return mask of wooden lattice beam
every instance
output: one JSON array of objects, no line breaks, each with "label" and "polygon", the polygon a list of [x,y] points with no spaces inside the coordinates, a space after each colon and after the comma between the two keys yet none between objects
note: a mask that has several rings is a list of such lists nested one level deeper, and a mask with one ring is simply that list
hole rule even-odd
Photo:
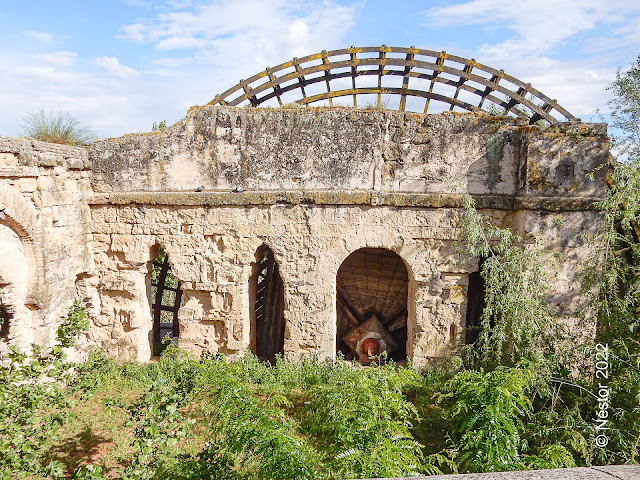
[{"label": "wooden lattice beam", "polygon": [[[424,113],[428,113],[430,101],[435,100],[448,105],[450,110],[457,108],[466,111],[488,111],[487,101],[503,109],[508,114],[529,119],[530,123],[542,120],[554,124],[564,121],[579,120],[550,98],[531,86],[503,72],[469,59],[434,51],[414,48],[389,47],[383,45],[379,47],[355,47],[323,52],[292,60],[267,69],[237,84],[214,98],[208,105],[252,106],[257,107],[275,97],[281,106],[284,93],[299,92],[295,102],[304,105],[325,101],[332,105],[335,98],[353,96],[353,105],[357,107],[357,95],[376,94],[378,106],[382,95],[400,95],[399,111],[407,109],[407,97],[416,97],[424,100]],[[377,76],[377,86],[357,87],[357,77]],[[383,77],[402,76],[401,88],[385,86]],[[331,88],[331,82],[339,83],[343,78],[346,83],[350,80],[351,88]],[[316,84],[325,88],[323,93],[310,94],[307,87]],[[418,80],[425,80],[429,85],[428,90],[411,85]],[[440,86],[450,86],[451,94],[437,93]],[[467,98],[463,101],[459,97],[463,91]]]}]

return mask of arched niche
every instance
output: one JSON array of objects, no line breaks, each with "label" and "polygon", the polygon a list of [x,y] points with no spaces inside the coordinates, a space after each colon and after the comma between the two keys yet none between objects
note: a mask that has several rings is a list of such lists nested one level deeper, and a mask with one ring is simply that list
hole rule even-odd
[{"label": "arched niche", "polygon": [[164,350],[163,339],[168,336],[172,339],[177,339],[179,335],[178,311],[182,304],[182,292],[179,279],[173,273],[168,255],[162,246],[157,245],[151,249],[153,261],[151,263],[149,273],[149,296],[153,322],[151,338],[152,342],[152,355],[158,355]]},{"label": "arched niche", "polygon": [[10,344],[15,344],[20,347],[25,347],[33,341],[33,331],[31,311],[27,306],[27,299],[30,288],[29,281],[29,267],[24,244],[18,233],[8,226],[0,223],[0,267],[0,315],[2,322],[0,329],[0,336],[1,340]]},{"label": "arched niche", "polygon": [[[0,225],[11,230],[20,240],[20,263],[27,275],[26,291],[24,299],[24,303],[32,310],[42,307],[45,300],[42,289],[44,276],[43,261],[41,250],[41,231],[35,206],[23,197],[20,191],[13,186],[4,181],[0,181]],[[9,256],[7,252],[3,251],[3,256]]]},{"label": "arched niche", "polygon": [[257,249],[251,277],[249,282],[251,325],[251,350],[259,359],[267,361],[274,362],[277,354],[283,354],[285,325],[284,314],[284,286],[279,270],[279,266],[271,249],[266,245],[262,245]]},{"label": "arched niche", "polygon": [[407,356],[407,330],[409,283],[409,274],[404,261],[399,255],[390,250],[382,248],[362,248],[350,254],[343,262],[338,271],[336,281],[336,351],[341,353],[348,359],[356,359],[367,365],[378,355],[384,351],[395,361],[404,361]]}]

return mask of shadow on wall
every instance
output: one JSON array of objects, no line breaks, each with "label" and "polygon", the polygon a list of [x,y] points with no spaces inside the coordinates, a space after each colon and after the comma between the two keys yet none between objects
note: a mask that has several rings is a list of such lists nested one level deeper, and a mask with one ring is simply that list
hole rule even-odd
[{"label": "shadow on wall", "polygon": [[[12,315],[4,306],[0,306],[0,341],[8,342],[9,338],[10,328],[11,323]],[[0,290],[3,286],[5,285],[0,285]]]},{"label": "shadow on wall", "polygon": [[469,278],[467,294],[467,306],[465,328],[465,343],[469,345],[475,344],[478,340],[482,330],[481,319],[485,304],[485,284],[484,279],[481,274],[482,266],[485,259],[479,259],[478,271],[469,274]]}]

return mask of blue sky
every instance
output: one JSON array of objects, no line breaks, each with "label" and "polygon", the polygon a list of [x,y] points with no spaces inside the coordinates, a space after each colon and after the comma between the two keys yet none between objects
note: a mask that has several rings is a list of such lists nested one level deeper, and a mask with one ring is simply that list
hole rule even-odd
[{"label": "blue sky", "polygon": [[606,113],[608,94],[605,87],[614,79],[617,67],[626,67],[637,59],[640,48],[640,0],[554,0],[390,1],[240,0],[193,0],[35,1],[20,2],[0,0],[0,135],[18,136],[24,114],[40,109],[69,112],[104,137],[151,130],[152,123],[164,120],[171,124],[183,117],[190,106],[206,104],[218,93],[266,67],[325,49],[372,45],[407,46],[446,51],[498,68],[536,87],[582,119],[595,119],[596,109]]}]

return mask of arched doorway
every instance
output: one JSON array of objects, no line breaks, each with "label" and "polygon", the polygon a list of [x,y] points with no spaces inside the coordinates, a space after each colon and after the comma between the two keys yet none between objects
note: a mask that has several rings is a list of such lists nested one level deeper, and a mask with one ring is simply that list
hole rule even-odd
[{"label": "arched doorway", "polygon": [[406,359],[409,276],[405,263],[400,256],[389,250],[381,248],[362,248],[350,254],[340,266],[337,276],[337,326],[336,349],[348,359],[357,359],[364,364],[368,364],[384,351],[394,360],[401,361]]},{"label": "arched doorway", "polygon": [[251,313],[252,333],[252,352],[261,360],[274,362],[277,354],[282,354],[284,347],[284,332],[285,328],[284,313],[284,286],[279,271],[279,265],[275,259],[273,251],[266,245],[262,245],[256,252],[256,260],[250,280],[250,290],[252,305]]}]

